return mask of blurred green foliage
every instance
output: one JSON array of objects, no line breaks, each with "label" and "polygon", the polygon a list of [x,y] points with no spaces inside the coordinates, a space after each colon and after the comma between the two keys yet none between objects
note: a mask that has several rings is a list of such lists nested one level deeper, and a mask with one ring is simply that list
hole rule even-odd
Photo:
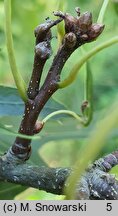
[{"label": "blurred green foliage", "polygon": [[[58,9],[58,3],[63,0],[52,0],[48,1],[44,0],[26,0],[24,1],[12,0],[12,25],[14,44],[17,62],[19,69],[27,83],[30,77],[33,65],[34,49],[35,40],[33,30],[39,24],[45,22],[45,18],[48,17],[54,19],[52,12]],[[93,83],[94,87],[93,91],[94,97],[93,103],[94,109],[94,118],[93,123],[98,117],[102,118],[106,110],[112,103],[117,95],[118,89],[118,46],[113,46],[97,54],[90,62],[91,70],[93,74]],[[45,162],[50,166],[70,166],[74,164],[77,159],[77,155],[81,146],[83,146],[87,137],[88,132],[85,137],[78,138],[80,134],[74,136],[75,124],[65,123],[66,127],[69,131],[71,138],[68,135],[62,136],[63,140],[61,140],[61,136],[56,133],[57,141],[54,136],[47,143],[48,137],[45,141],[39,151],[37,150],[39,142],[34,149],[34,153],[39,154]],[[80,108],[84,97],[85,67],[82,67],[81,72],[75,82],[70,86],[55,93],[53,97],[54,99],[62,104],[69,109],[74,111],[80,114]],[[15,86],[10,69],[8,59],[5,41],[4,22],[4,6],[2,0],[0,2],[0,84],[11,86]],[[97,41],[90,44],[85,45],[85,51],[89,50],[97,44],[108,39],[118,34],[118,1],[110,1],[109,5],[106,12],[104,21],[105,29],[103,33]],[[92,12],[94,21],[96,21],[103,1],[101,0],[97,1],[91,0],[64,0],[64,10],[73,14],[75,14],[74,9],[77,5],[80,7],[82,12],[87,11]],[[101,156],[116,149],[118,146],[117,129],[113,131],[115,135],[110,137],[107,141],[107,144],[98,156]],[[66,77],[71,68],[78,60],[82,54],[81,48],[72,55],[65,65],[62,75],[62,79]],[[45,78],[46,74],[58,47],[57,39],[56,38],[57,34],[56,27],[54,27],[53,32],[54,37],[52,40],[53,54],[46,64],[42,80]],[[32,196],[27,193],[20,198],[22,199],[48,199],[46,193],[38,192],[32,190]],[[45,131],[49,129],[53,131],[57,127],[60,131],[62,121],[56,123],[52,122],[47,124]],[[50,195],[50,199],[57,199],[55,198]],[[38,160],[33,162],[38,164]],[[5,142],[3,139],[3,146]],[[19,121],[17,123],[17,129]]]}]

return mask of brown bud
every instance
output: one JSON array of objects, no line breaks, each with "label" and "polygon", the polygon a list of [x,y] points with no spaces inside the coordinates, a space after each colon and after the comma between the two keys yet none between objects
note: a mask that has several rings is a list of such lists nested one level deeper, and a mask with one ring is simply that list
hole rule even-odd
[{"label": "brown bud", "polygon": [[[79,46],[85,43],[93,41],[100,35],[104,28],[104,25],[98,24],[92,24],[92,14],[90,12],[86,12],[81,15],[80,14],[80,8],[77,8],[75,9],[78,15],[78,17],[77,18],[72,16],[69,14],[65,13],[65,14],[60,11],[55,13],[56,16],[59,16],[64,19],[65,25],[65,32],[68,33],[74,33],[74,34],[76,37],[76,44],[80,45]],[[68,41],[68,36],[66,36],[65,39],[66,40]],[[73,47],[73,44],[72,45]]]},{"label": "brown bud", "polygon": [[79,16],[78,23],[79,27],[81,32],[86,33],[90,28],[92,24],[92,14],[88,12],[83,13],[80,17]]},{"label": "brown bud", "polygon": [[34,33],[35,37],[39,36],[37,35],[40,34],[41,35],[42,33],[43,35],[46,29],[46,26],[48,26],[44,23],[39,25],[35,28]]},{"label": "brown bud", "polygon": [[51,53],[50,47],[49,46],[47,42],[45,41],[43,42],[42,42],[36,45],[35,49],[35,53],[42,59],[48,59],[50,57]]},{"label": "brown bud", "polygon": [[44,23],[40,25],[35,28],[34,32],[36,39],[36,44],[41,43],[39,42],[48,41],[46,40],[50,41],[52,38],[51,30],[50,29],[54,26],[61,22],[63,19],[64,18],[60,18],[60,19],[54,21],[49,19],[47,19],[46,23]]},{"label": "brown bud", "polygon": [[83,114],[86,109],[87,107],[88,109],[89,102],[87,100],[83,102],[81,106],[81,110]]},{"label": "brown bud", "polygon": [[53,15],[58,16],[64,19],[65,25],[65,32],[67,33],[71,32],[75,32],[77,25],[77,18],[74,17],[67,13],[64,14],[63,12],[59,11],[53,13],[55,14]]},{"label": "brown bud", "polygon": [[50,27],[49,29],[50,26],[48,22],[46,23],[44,23],[40,25],[35,28],[34,32],[36,39],[36,44],[37,44],[47,39],[51,40],[52,35],[51,34]]},{"label": "brown bud", "polygon": [[64,19],[65,23],[65,32],[67,33],[72,32],[76,32],[77,26],[77,18],[74,17],[68,14],[66,14]]},{"label": "brown bud", "polygon": [[88,33],[89,39],[89,41],[92,41],[96,39],[102,32],[104,28],[104,25],[100,24],[92,24],[92,25]]},{"label": "brown bud", "polygon": [[71,33],[66,34],[64,39],[64,43],[65,43],[67,47],[72,48],[76,45],[76,35],[74,33],[70,32]]},{"label": "brown bud", "polygon": [[33,133],[35,134],[39,133],[42,129],[44,125],[45,124],[39,121],[37,121],[34,128]]}]

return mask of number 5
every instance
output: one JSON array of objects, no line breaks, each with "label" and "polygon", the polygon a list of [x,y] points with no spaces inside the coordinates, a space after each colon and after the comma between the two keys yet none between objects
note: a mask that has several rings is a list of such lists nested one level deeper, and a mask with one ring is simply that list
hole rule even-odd
[{"label": "number 5", "polygon": [[107,211],[111,211],[112,209],[112,203],[107,203],[106,209]]}]

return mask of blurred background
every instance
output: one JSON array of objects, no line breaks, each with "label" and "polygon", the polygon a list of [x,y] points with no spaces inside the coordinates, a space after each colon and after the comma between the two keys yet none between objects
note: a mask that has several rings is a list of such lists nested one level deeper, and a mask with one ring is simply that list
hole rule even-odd
[{"label": "blurred background", "polygon": [[[81,9],[81,12],[89,11],[92,12],[94,23],[97,20],[103,1],[101,0],[96,1],[92,0],[49,0],[51,1],[43,0],[28,0],[22,1],[16,0],[12,0],[12,26],[14,45],[17,63],[19,69],[23,76],[23,77],[27,84],[31,75],[33,64],[35,39],[34,32],[35,27],[41,23],[45,22],[45,18],[48,17],[52,19],[55,19],[52,12],[58,10],[58,6],[61,1],[63,1],[63,10],[76,16],[74,8],[78,5]],[[88,133],[94,125],[94,120],[89,127],[82,131],[78,132],[79,127],[76,121],[70,119],[65,121],[61,119],[56,122],[53,120],[48,123],[43,133],[44,138],[42,142],[36,144],[33,150],[32,163],[39,164],[39,161],[38,157],[47,164],[52,167],[59,166],[64,166],[64,167],[73,165],[77,159],[78,153],[81,146],[85,145],[85,141],[87,138]],[[113,46],[108,48],[99,53],[93,58],[90,61],[90,65],[93,76],[94,90],[93,88],[94,96],[93,102],[94,106],[94,119],[97,119],[99,115],[101,119],[106,110],[112,103],[115,99],[118,93],[118,45]],[[77,79],[73,84],[65,89],[60,90],[54,94],[53,99],[58,102],[63,106],[80,114],[80,108],[84,97],[85,67],[82,67]],[[15,86],[9,65],[5,41],[4,22],[4,7],[3,0],[0,0],[0,85]],[[105,29],[102,35],[98,39],[98,40],[84,46],[86,51],[90,50],[96,45],[111,38],[112,37],[118,34],[118,0],[111,0],[106,11],[104,19]],[[32,189],[26,189],[20,188],[16,196],[11,188],[11,197],[15,196],[18,199],[60,199],[63,197],[49,194]],[[72,55],[65,65],[62,74],[61,78],[66,77],[71,68],[79,59],[82,55],[82,51],[80,48]],[[99,156],[116,149],[118,145],[117,131],[115,130],[108,140],[103,150]],[[51,58],[47,62],[45,66],[42,81],[44,80],[58,47],[57,34],[57,30],[55,26],[53,29],[53,34],[54,38],[52,40],[53,53]],[[21,118],[19,115],[16,123],[16,117],[12,116],[13,117],[7,117],[1,118],[1,122],[9,123],[10,120],[16,129]],[[3,145],[8,142],[3,139]],[[1,200],[5,195],[1,193]],[[20,194],[20,190],[25,192],[21,193]],[[18,186],[14,186],[18,189]],[[45,137],[47,133],[47,138]]]}]

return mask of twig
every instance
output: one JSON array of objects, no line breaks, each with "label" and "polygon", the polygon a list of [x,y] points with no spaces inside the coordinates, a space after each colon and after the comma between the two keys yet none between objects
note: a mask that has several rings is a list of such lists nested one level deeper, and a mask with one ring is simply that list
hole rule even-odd
[{"label": "twig", "polygon": [[[59,87],[60,75],[63,67],[65,63],[73,52],[79,47],[85,43],[90,42],[94,40],[99,36],[103,29],[103,25],[96,24],[92,24],[92,18],[89,12],[82,14],[79,18],[75,18],[68,14],[64,14],[62,17],[62,12],[57,12],[54,14],[60,18],[55,21],[51,21],[49,20],[45,23],[40,25],[35,29],[36,43],[34,63],[33,71],[29,85],[28,92],[28,100],[25,105],[25,109],[23,118],[19,129],[19,133],[27,135],[33,135],[36,130],[37,126],[36,122],[39,114],[42,109],[51,96]],[[51,27],[60,23],[64,19],[65,25],[65,31],[66,33],[63,39],[62,45],[60,47],[57,53],[49,70],[46,78],[41,88],[39,89],[40,80],[43,70],[44,65],[46,61],[49,57],[51,52],[50,39],[51,41]],[[17,137],[13,145],[10,149],[8,153],[10,153],[21,159],[21,161],[26,160],[30,157],[31,151],[31,145],[30,147],[31,140],[22,138],[21,137]],[[43,128],[42,124],[38,131],[39,131]],[[77,12],[78,14],[78,9]]]},{"label": "twig", "polygon": [[28,95],[29,99],[33,99],[32,100],[36,97],[39,92],[39,86],[41,78],[42,72],[43,72],[43,68],[47,60],[51,55],[52,52],[51,47],[51,42],[52,36],[50,28],[59,23],[63,20],[61,19],[57,19],[59,20],[53,21],[48,20],[46,23],[42,24],[37,27],[36,28],[34,32],[35,33],[36,41],[35,52],[34,61],[33,70],[31,78],[28,89]]},{"label": "twig", "polygon": [[[69,187],[66,180],[73,172],[73,170],[69,168],[54,168],[33,166],[29,164],[25,163],[22,163],[15,158],[13,162],[13,158],[8,157],[8,155],[4,155],[4,156],[0,158],[0,181],[6,181],[21,185],[35,188],[56,194],[64,194],[64,186]],[[111,168],[118,164],[118,151],[116,151],[94,162],[94,164],[89,166],[85,173],[81,176],[81,178],[78,183],[77,181],[75,195],[74,199],[80,199],[78,200],[86,199],[84,200],[91,199],[118,200],[118,182],[113,175],[106,173],[111,170]]]}]

